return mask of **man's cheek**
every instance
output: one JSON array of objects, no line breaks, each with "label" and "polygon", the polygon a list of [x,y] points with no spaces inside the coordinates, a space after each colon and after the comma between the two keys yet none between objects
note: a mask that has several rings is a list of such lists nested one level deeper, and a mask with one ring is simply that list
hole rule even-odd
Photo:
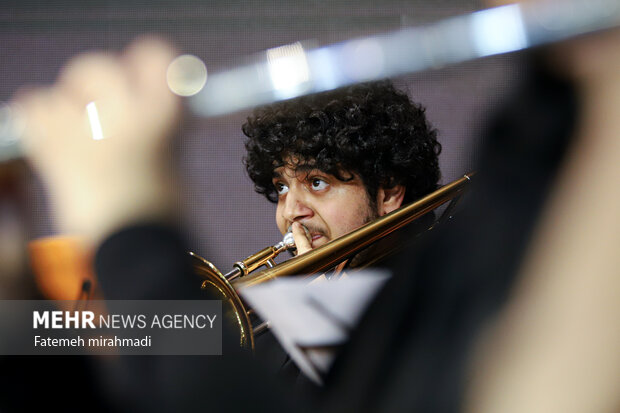
[{"label": "man's cheek", "polygon": [[286,233],[286,229],[284,223],[284,222],[282,219],[276,218],[276,225],[281,234],[283,235]]}]

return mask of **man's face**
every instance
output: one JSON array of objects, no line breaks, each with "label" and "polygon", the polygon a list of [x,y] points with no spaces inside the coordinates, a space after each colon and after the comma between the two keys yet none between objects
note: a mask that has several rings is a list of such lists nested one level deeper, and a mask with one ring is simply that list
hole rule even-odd
[{"label": "man's face", "polygon": [[281,233],[285,234],[292,222],[298,222],[304,225],[309,231],[311,238],[311,248],[316,248],[357,228],[377,217],[377,210],[373,208],[366,190],[360,178],[352,174],[352,179],[344,182],[333,176],[317,170],[295,170],[288,165],[275,169],[273,183],[279,195],[276,213],[276,223]]}]

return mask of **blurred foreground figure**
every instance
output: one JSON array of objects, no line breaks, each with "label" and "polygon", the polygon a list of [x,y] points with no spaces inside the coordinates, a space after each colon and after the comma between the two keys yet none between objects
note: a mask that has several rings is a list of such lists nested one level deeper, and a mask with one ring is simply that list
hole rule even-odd
[{"label": "blurred foreground figure", "polygon": [[620,409],[620,290],[618,247],[620,243],[620,193],[616,187],[620,179],[620,141],[617,136],[620,120],[620,33],[616,31],[589,36],[528,55],[532,64],[517,95],[500,110],[488,127],[476,181],[464,208],[451,225],[431,234],[433,240],[396,261],[394,278],[377,298],[333,369],[327,404],[333,411],[348,409],[353,411],[490,412],[606,412]]},{"label": "blurred foreground figure", "polygon": [[[484,363],[476,372],[467,407],[470,412],[611,412],[620,410],[620,220],[620,135],[620,31],[615,31],[578,39],[555,48],[551,59],[552,69],[576,84],[579,113],[575,120],[574,135],[540,216],[520,268],[520,277],[513,291],[509,304],[488,336],[481,339],[476,360]],[[535,117],[523,121],[536,122]]]},{"label": "blurred foreground figure", "polygon": [[[204,299],[192,273],[186,246],[176,226],[174,184],[167,144],[178,123],[181,101],[168,90],[165,73],[175,54],[167,43],[151,39],[142,39],[133,43],[121,55],[99,54],[79,56],[68,63],[53,86],[20,92],[15,100],[26,119],[24,144],[28,159],[46,184],[60,232],[81,237],[95,251],[94,264],[98,282],[105,299]],[[263,377],[254,360],[239,349],[238,338],[231,338],[224,332],[224,355],[220,357],[171,357],[143,356],[131,357],[55,358],[54,366],[63,365],[62,371],[87,387],[88,391],[80,389],[75,404],[63,405],[63,410],[81,410],[89,403],[104,411],[186,411],[195,408],[227,408],[234,411],[246,411],[255,406],[271,406],[291,411],[286,393],[272,377]],[[10,367],[5,371],[12,390],[0,397],[0,407],[9,410],[56,406],[57,401],[41,398],[27,398],[20,389],[29,389],[52,357],[9,358]],[[237,372],[254,385],[245,398],[238,397],[237,376],[228,373]],[[88,361],[94,368],[76,370],[74,361]]]}]

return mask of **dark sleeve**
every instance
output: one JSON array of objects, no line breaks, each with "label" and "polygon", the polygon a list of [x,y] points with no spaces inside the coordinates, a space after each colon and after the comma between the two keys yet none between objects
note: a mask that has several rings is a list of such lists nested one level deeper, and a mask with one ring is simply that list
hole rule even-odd
[{"label": "dark sleeve", "polygon": [[[102,390],[112,409],[122,411],[284,411],[297,411],[310,409],[308,402],[294,398],[289,387],[284,387],[251,352],[240,348],[238,332],[224,322],[223,327],[223,356],[123,356],[115,358],[98,358],[97,363],[100,373]],[[187,249],[181,235],[173,228],[154,223],[137,225],[123,229],[105,240],[97,252],[95,259],[96,273],[106,299],[212,299],[200,290],[200,281],[193,273]]]},{"label": "dark sleeve", "polygon": [[201,293],[199,280],[193,274],[186,245],[179,232],[171,227],[155,223],[144,223],[125,228],[113,234],[102,243],[95,255],[95,271],[105,299],[200,299],[206,297]]}]

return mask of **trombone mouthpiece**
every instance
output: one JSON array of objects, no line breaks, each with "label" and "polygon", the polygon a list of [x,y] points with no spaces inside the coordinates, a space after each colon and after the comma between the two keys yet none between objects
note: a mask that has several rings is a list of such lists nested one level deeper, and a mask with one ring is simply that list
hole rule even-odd
[{"label": "trombone mouthpiece", "polygon": [[[296,250],[296,247],[292,231],[292,225],[288,227],[287,232],[284,236],[282,242],[284,244],[285,244],[287,249],[292,252]],[[305,234],[309,241],[311,240],[311,236],[310,232],[306,226],[302,224],[301,225],[305,232]]]},{"label": "trombone mouthpiece", "polygon": [[295,248],[295,243],[293,235],[291,231],[288,231],[284,236],[282,241],[285,245],[287,249],[291,249]]}]

